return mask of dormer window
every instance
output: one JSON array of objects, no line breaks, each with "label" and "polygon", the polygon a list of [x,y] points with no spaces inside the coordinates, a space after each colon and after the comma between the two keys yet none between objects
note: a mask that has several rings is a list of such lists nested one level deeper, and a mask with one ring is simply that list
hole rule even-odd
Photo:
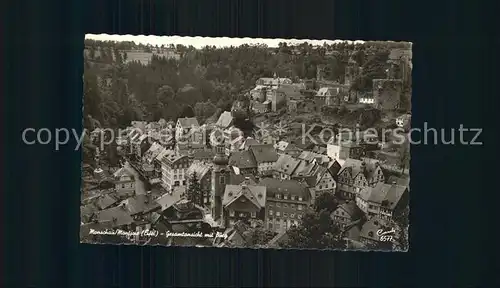
[{"label": "dormer window", "polygon": [[283,197],[285,201],[286,200],[288,199],[288,195],[286,194],[285,193]]}]

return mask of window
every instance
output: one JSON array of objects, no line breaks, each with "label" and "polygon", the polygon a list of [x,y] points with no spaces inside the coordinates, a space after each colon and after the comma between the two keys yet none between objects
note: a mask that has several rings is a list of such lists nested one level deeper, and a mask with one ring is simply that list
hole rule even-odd
[{"label": "window", "polygon": [[219,183],[221,184],[225,184],[225,177],[224,176],[220,176],[219,179]]},{"label": "window", "polygon": [[273,225],[270,221],[268,224],[269,229],[272,230],[273,229]]},{"label": "window", "polygon": [[302,215],[301,214],[297,214],[297,219],[301,219],[302,217]]},{"label": "window", "polygon": [[319,185],[319,189],[322,189],[322,185]]},{"label": "window", "polygon": [[299,204],[298,206],[298,210],[301,211],[302,209],[302,205]]},{"label": "window", "polygon": [[274,204],[271,202],[269,202],[269,206],[272,207]]},{"label": "window", "polygon": [[287,194],[283,194],[285,195],[283,196],[286,201],[288,199],[288,195]]},{"label": "window", "polygon": [[125,188],[127,186],[124,184],[122,184],[122,188]]},{"label": "window", "polygon": [[284,203],[286,204],[283,204],[284,209],[285,208],[288,208],[288,204]]},{"label": "window", "polygon": [[252,218],[256,218],[256,213],[254,210],[252,213],[251,211],[251,216]]},{"label": "window", "polygon": [[273,216],[273,210],[269,210],[269,215],[272,216]]},{"label": "window", "polygon": [[244,217],[246,216],[245,213],[239,213],[239,217],[243,218]]},{"label": "window", "polygon": [[302,197],[299,196],[298,199],[300,201],[302,201]]},{"label": "window", "polygon": [[277,202],[279,203],[276,203],[276,207],[281,207],[281,203]]},{"label": "window", "polygon": [[280,212],[278,210],[276,213],[277,218],[278,217],[280,217]]},{"label": "window", "polygon": [[240,198],[241,203],[242,202],[246,202],[246,199],[242,197],[243,198]]},{"label": "window", "polygon": [[371,230],[369,233],[368,231],[368,236],[371,237],[373,237],[373,233]]},{"label": "window", "polygon": [[276,223],[276,230],[279,230],[280,228],[280,224],[278,223],[280,222]]},{"label": "window", "polygon": [[283,217],[288,217],[288,213],[287,212],[283,212]]},{"label": "window", "polygon": [[234,210],[231,210],[229,211],[230,217],[234,217],[235,213]]},{"label": "window", "polygon": [[275,195],[277,199],[281,199],[281,194],[277,194]]},{"label": "window", "polygon": [[186,180],[183,180],[182,183],[185,187],[186,184]]},{"label": "window", "polygon": [[[296,200],[296,196],[292,195],[291,198],[291,200],[295,201]],[[293,204],[292,203],[292,205],[293,205]]]},{"label": "window", "polygon": [[291,204],[291,208],[294,209],[295,209],[295,204]]},{"label": "window", "polygon": [[290,218],[295,218],[295,214],[293,213],[291,213],[290,216]]}]

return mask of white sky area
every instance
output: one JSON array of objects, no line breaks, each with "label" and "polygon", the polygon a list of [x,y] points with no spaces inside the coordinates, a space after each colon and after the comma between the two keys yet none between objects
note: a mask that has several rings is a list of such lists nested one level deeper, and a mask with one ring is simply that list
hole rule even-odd
[{"label": "white sky area", "polygon": [[[192,46],[199,49],[208,45],[213,46],[220,47],[239,46],[245,44],[265,44],[269,47],[278,47],[279,42],[285,42],[292,45],[299,44],[306,42],[314,46],[318,45],[322,45],[326,42],[329,45],[340,42],[345,42],[345,40],[319,40],[297,39],[283,39],[277,38],[273,39],[255,38],[240,38],[218,37],[201,37],[165,36],[156,36],[152,35],[148,36],[142,35],[123,35],[93,34],[86,34],[85,39],[90,39],[94,40],[123,42],[124,41],[132,41],[138,44],[140,43],[145,45],[149,44],[155,46],[174,44],[174,45],[181,44],[185,46]],[[365,41],[357,40],[347,42],[362,43]]]}]

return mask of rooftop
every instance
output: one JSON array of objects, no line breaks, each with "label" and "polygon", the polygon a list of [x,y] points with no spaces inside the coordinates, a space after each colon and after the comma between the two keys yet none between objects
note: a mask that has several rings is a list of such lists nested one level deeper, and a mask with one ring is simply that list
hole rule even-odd
[{"label": "rooftop", "polygon": [[239,198],[244,197],[254,204],[257,208],[261,208],[265,207],[266,199],[266,192],[267,190],[265,186],[259,186],[253,185],[242,184],[238,185],[226,185],[222,203],[225,208]]}]

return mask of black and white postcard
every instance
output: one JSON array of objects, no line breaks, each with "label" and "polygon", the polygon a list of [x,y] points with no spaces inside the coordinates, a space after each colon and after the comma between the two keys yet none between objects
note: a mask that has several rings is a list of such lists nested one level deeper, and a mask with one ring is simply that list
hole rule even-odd
[{"label": "black and white postcard", "polygon": [[80,239],[81,243],[273,249],[319,249],[381,251],[407,251],[409,247],[410,157],[412,44],[407,42],[371,41],[226,38],[112,35],[86,35],[83,55],[84,67],[83,84],[84,128],[82,168]]}]

